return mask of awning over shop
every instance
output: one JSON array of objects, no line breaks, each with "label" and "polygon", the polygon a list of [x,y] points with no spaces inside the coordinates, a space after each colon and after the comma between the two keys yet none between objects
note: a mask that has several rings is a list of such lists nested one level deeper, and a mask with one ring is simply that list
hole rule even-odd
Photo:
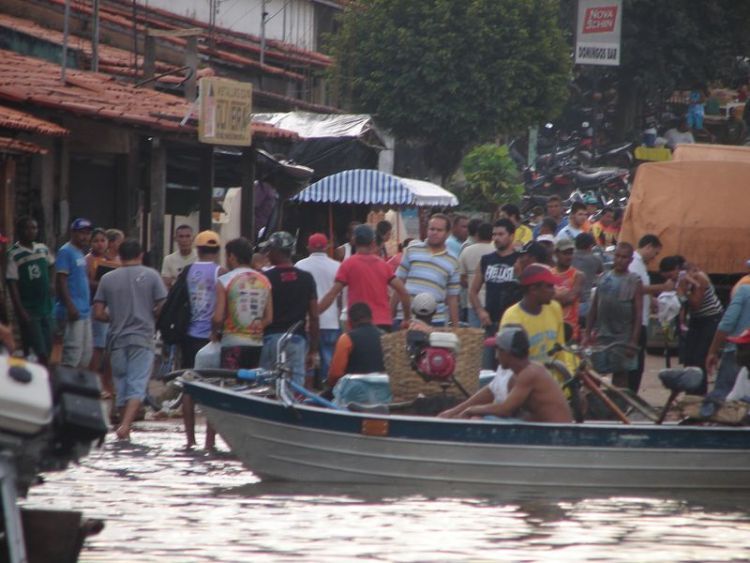
[{"label": "awning over shop", "polygon": [[458,204],[458,200],[453,194],[434,184],[420,180],[406,179],[374,170],[364,169],[357,169],[342,172],[328,176],[314,183],[298,194],[293,200],[302,202],[410,206],[454,206]]}]

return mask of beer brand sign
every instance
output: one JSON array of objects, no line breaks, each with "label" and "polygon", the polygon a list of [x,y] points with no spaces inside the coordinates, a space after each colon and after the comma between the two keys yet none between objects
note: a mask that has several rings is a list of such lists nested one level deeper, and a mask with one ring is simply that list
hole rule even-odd
[{"label": "beer brand sign", "polygon": [[584,64],[614,66],[619,65],[621,44],[620,36],[622,13],[622,0],[579,0],[577,26],[575,60],[575,64]]}]

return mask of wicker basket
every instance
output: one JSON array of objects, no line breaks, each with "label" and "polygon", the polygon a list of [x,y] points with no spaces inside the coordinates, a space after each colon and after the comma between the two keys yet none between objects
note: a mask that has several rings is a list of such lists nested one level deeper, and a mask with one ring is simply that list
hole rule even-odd
[{"label": "wicker basket", "polygon": [[[428,396],[442,393],[442,387],[436,382],[425,382],[416,372],[412,370],[406,348],[406,329],[389,334],[384,334],[381,338],[386,371],[389,375],[394,402],[400,402],[414,400],[420,393]],[[459,337],[460,343],[455,376],[457,381],[471,394],[477,391],[479,382],[479,372],[481,368],[484,338],[484,331],[476,328],[459,328],[451,330]],[[459,398],[464,398],[464,394],[453,384],[447,389],[447,394]]]}]

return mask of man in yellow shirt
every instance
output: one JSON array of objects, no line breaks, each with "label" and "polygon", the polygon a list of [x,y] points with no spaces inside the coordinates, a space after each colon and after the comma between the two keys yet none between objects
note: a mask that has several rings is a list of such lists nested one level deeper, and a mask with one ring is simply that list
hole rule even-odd
[{"label": "man in yellow shirt", "polygon": [[[549,268],[541,264],[532,263],[523,270],[519,280],[523,294],[521,301],[506,310],[500,322],[500,327],[511,324],[521,325],[529,336],[529,359],[544,364],[554,359],[559,360],[564,363],[572,374],[575,369],[575,359],[568,353],[561,351],[549,356],[556,344],[565,345],[565,334],[562,308],[558,302],[553,300],[556,285],[559,281]],[[555,372],[556,377],[562,384],[561,377]]]},{"label": "man in yellow shirt", "polygon": [[533,233],[530,227],[529,227],[522,222],[519,208],[513,204],[506,204],[501,207],[499,218],[507,218],[515,225],[514,240],[514,246],[517,250],[521,248],[527,243],[533,240]]}]

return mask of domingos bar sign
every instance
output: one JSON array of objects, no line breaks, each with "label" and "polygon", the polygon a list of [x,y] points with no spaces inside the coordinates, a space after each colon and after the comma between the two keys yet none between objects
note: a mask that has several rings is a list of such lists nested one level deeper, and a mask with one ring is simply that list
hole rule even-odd
[{"label": "domingos bar sign", "polygon": [[575,63],[595,65],[616,66],[620,63],[622,7],[622,0],[579,0],[578,5]]}]

